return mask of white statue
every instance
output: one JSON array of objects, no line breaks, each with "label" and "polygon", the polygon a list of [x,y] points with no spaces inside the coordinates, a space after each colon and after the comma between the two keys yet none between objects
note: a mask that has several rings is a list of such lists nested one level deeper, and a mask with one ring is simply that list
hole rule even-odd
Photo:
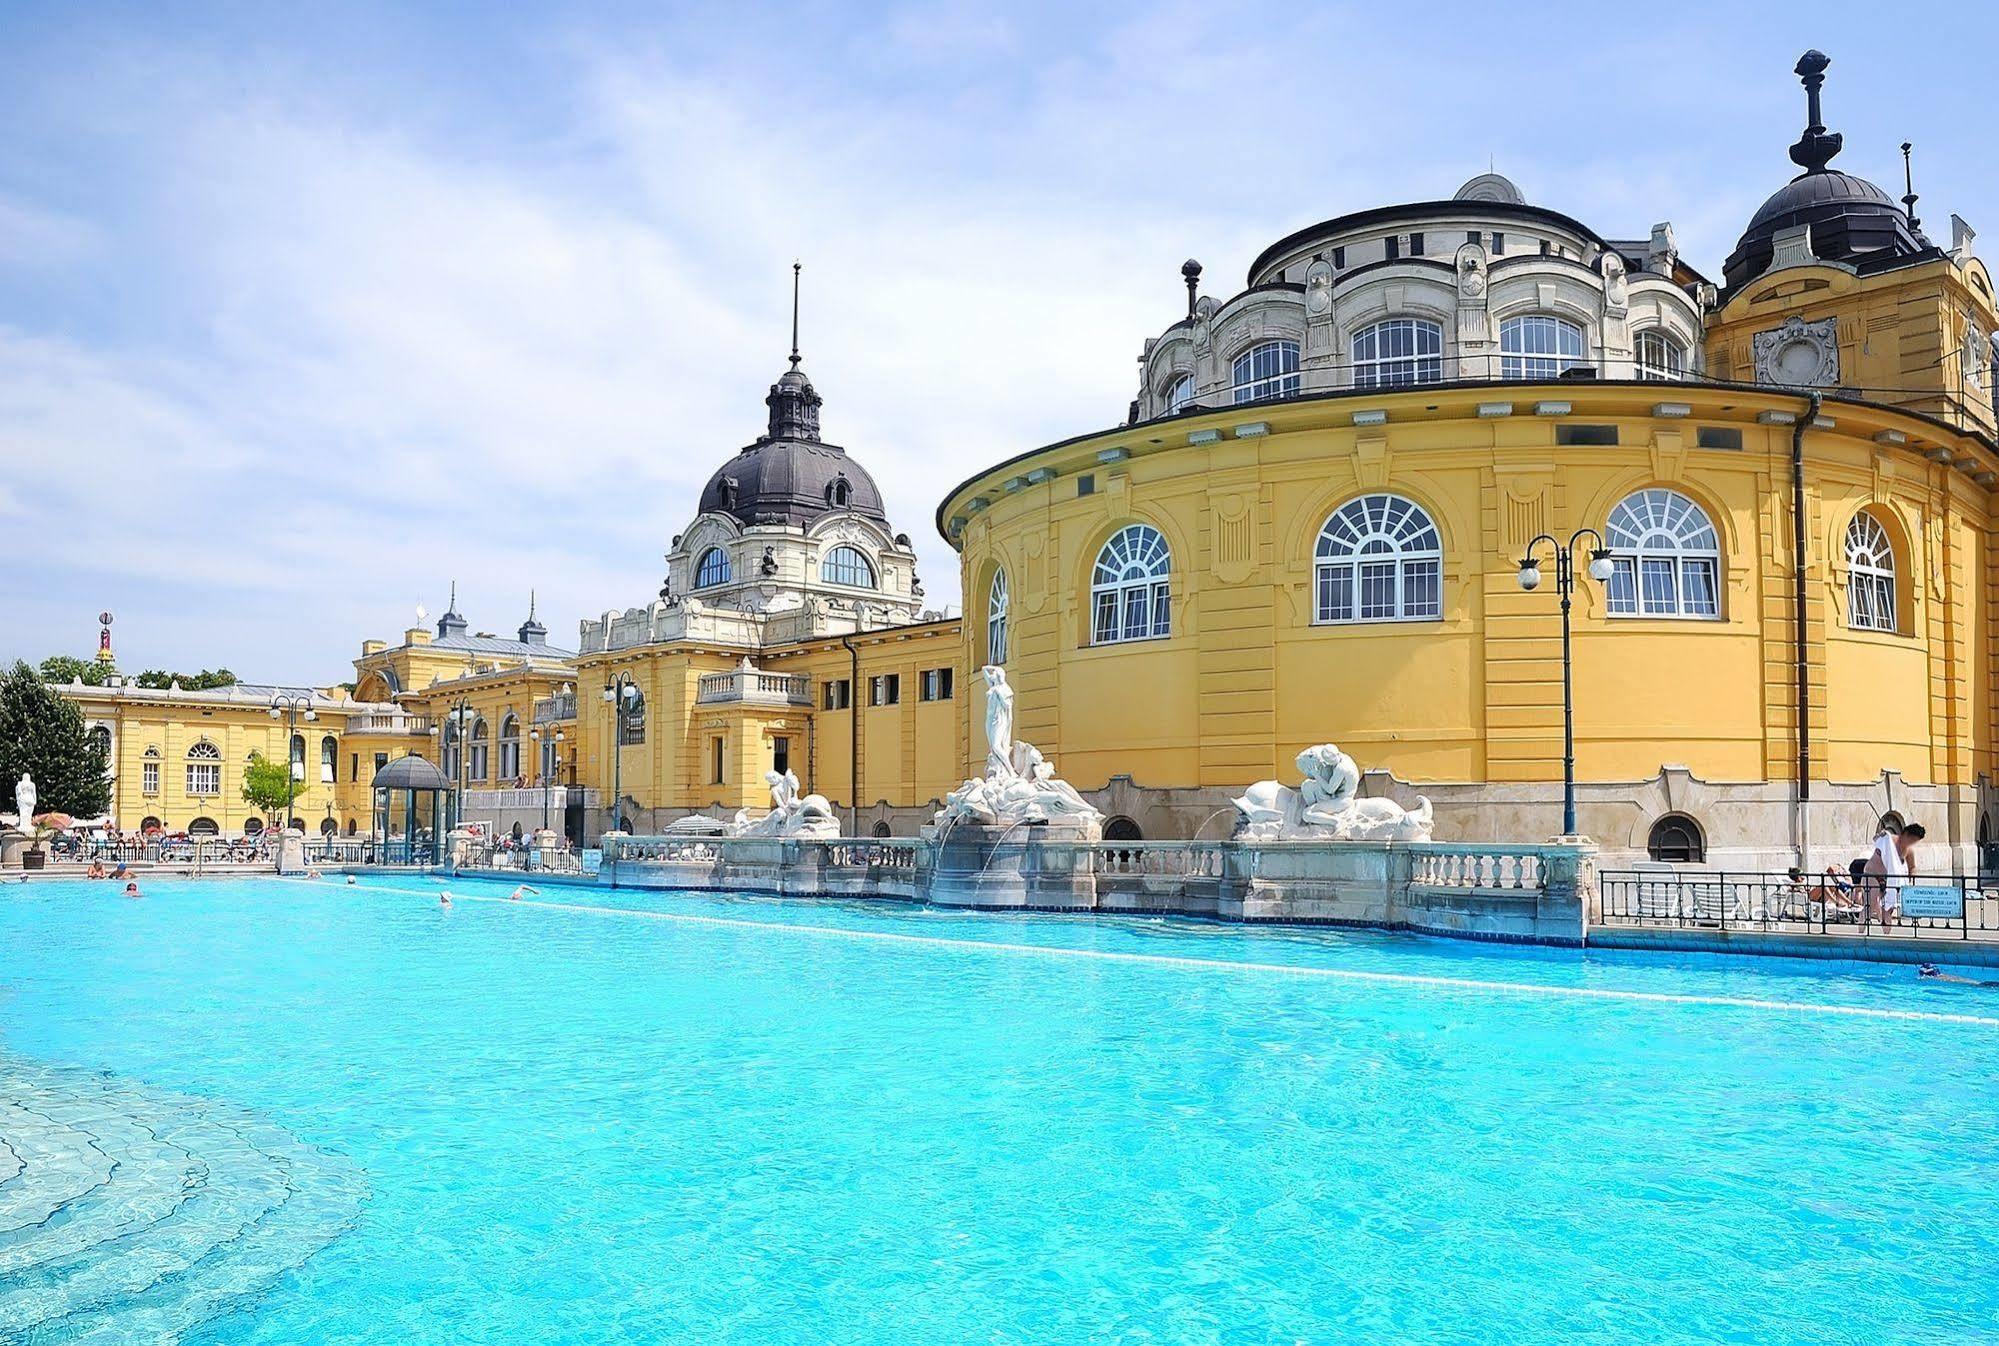
[{"label": "white statue", "polygon": [[981,670],[987,689],[986,724],[988,747],[985,775],[950,792],[933,822],[940,827],[968,821],[993,826],[1056,822],[1093,836],[1099,833],[1103,815],[1054,772],[1054,768],[1033,745],[1012,740],[1013,694],[1002,667],[990,664]]},{"label": "white statue", "polygon": [[839,826],[829,801],[820,794],[801,795],[798,777],[789,770],[782,773],[769,770],[764,777],[771,790],[772,810],[761,818],[750,821],[746,811],[739,811],[729,834],[737,836],[825,839],[839,836]]},{"label": "white statue", "polygon": [[31,827],[37,801],[37,789],[29,773],[24,770],[15,788],[15,796],[18,824],[24,831]]},{"label": "white statue", "polygon": [[1429,799],[1419,796],[1417,808],[1408,811],[1390,799],[1357,799],[1360,771],[1351,757],[1332,744],[1321,744],[1301,752],[1295,762],[1304,779],[1296,789],[1271,780],[1250,786],[1242,797],[1233,801],[1244,820],[1239,835],[1248,840],[1302,839],[1376,841],[1429,841],[1434,813]]}]

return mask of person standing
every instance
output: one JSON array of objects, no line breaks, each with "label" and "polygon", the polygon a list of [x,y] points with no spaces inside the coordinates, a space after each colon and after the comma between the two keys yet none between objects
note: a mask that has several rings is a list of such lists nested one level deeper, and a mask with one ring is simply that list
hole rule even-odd
[{"label": "person standing", "polygon": [[1920,824],[1909,823],[1897,830],[1883,830],[1877,837],[1866,863],[1867,891],[1867,915],[1885,925],[1894,923],[1900,903],[1900,890],[1915,872],[1915,847],[1927,833]]}]

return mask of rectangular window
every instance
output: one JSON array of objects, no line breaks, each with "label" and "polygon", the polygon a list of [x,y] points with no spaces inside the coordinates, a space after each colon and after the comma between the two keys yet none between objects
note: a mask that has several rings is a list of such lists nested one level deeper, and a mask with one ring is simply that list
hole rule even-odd
[{"label": "rectangular window", "polygon": [[1118,636],[1118,600],[1115,592],[1097,593],[1093,618],[1093,643],[1101,643],[1117,640]]},{"label": "rectangular window", "polygon": [[1396,577],[1398,567],[1394,561],[1365,563],[1359,566],[1360,577],[1360,615],[1363,620],[1390,618],[1396,616]]},{"label": "rectangular window", "polygon": [[1400,239],[1395,236],[1389,236],[1384,241],[1384,255],[1387,260],[1396,260],[1400,255]]},{"label": "rectangular window", "polygon": [[1739,451],[1742,447],[1742,433],[1739,428],[1729,427],[1703,426],[1697,429],[1697,446],[1704,449],[1732,450]]},{"label": "rectangular window", "polygon": [[1094,494],[1094,474],[1087,473],[1077,476],[1077,493],[1078,497],[1088,496]]},{"label": "rectangular window", "polygon": [[1349,566],[1330,566],[1321,568],[1318,578],[1317,612],[1319,621],[1351,621],[1354,616],[1353,568]]},{"label": "rectangular window", "polygon": [[1682,583],[1686,613],[1699,616],[1718,616],[1718,590],[1715,564],[1712,560],[1688,558],[1682,561]]},{"label": "rectangular window", "polygon": [[1441,616],[1440,562],[1435,560],[1412,560],[1404,564],[1404,616],[1420,618],[1435,618]]},{"label": "rectangular window", "polygon": [[1474,229],[1467,232],[1467,243],[1475,245],[1479,244],[1481,240],[1481,235],[1479,230]]},{"label": "rectangular window", "polygon": [[1505,250],[1505,236],[1502,232],[1494,231],[1492,235],[1491,251],[1492,255],[1497,256],[1503,255]]},{"label": "rectangular window", "polygon": [[358,783],[358,765],[359,757],[358,753],[350,753],[350,783]]},{"label": "rectangular window", "polygon": [[1337,269],[1343,269],[1346,264],[1344,246],[1335,246],[1332,251],[1332,266]]},{"label": "rectangular window", "polygon": [[719,736],[711,737],[711,784],[724,784],[725,739]]},{"label": "rectangular window", "polygon": [[829,680],[823,684],[823,708],[827,710],[847,710],[851,704],[851,682],[847,679]]},{"label": "rectangular window", "polygon": [[953,669],[947,667],[923,671],[920,689],[920,700],[927,702],[950,700],[953,696]]},{"label": "rectangular window", "polygon": [[1556,426],[1556,444],[1563,446],[1616,446],[1619,442],[1618,426],[1610,425],[1586,424],[1565,424]]},{"label": "rectangular window", "polygon": [[1647,614],[1673,614],[1678,612],[1678,568],[1672,560],[1647,557],[1640,560],[1640,594],[1642,611]]},{"label": "rectangular window", "polygon": [[159,793],[160,772],[159,764],[155,762],[145,762],[142,768],[142,789],[145,794],[151,795]]},{"label": "rectangular window", "polygon": [[1552,252],[1552,243],[1548,240],[1541,240],[1539,246],[1539,251],[1542,256],[1549,256]]},{"label": "rectangular window", "polygon": [[1409,236],[1409,256],[1416,257],[1424,255],[1424,234],[1420,232],[1412,232]]},{"label": "rectangular window", "polygon": [[374,772],[378,773],[385,768],[389,760],[388,754],[383,752],[376,752],[373,758],[373,768]]},{"label": "rectangular window", "polygon": [[188,795],[199,797],[212,797],[220,794],[221,770],[220,765],[215,763],[190,763],[186,770]]},{"label": "rectangular window", "polygon": [[789,738],[785,736],[774,736],[772,740],[772,770],[780,774],[788,773],[789,769]]},{"label": "rectangular window", "polygon": [[887,674],[873,676],[870,681],[870,704],[876,707],[899,705],[899,674]]}]

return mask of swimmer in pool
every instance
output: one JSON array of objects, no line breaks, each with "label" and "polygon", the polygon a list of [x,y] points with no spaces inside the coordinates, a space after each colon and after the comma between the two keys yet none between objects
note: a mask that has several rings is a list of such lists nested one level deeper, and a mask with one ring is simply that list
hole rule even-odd
[{"label": "swimmer in pool", "polygon": [[444,890],[439,890],[439,897],[440,905],[447,907],[451,905],[451,897],[448,891]]},{"label": "swimmer in pool", "polygon": [[136,882],[128,882],[125,886],[122,895],[127,898],[136,899],[141,898],[142,894]]},{"label": "swimmer in pool", "polygon": [[509,900],[519,901],[525,893],[536,897],[540,896],[538,889],[525,885],[519,885],[510,895]]},{"label": "swimmer in pool", "polygon": [[1918,979],[1940,981],[1989,988],[1999,988],[1999,981],[1987,980],[1980,980],[1943,972],[1936,965],[1926,963],[1918,967]]},{"label": "swimmer in pool", "polygon": [[345,882],[349,885],[355,885],[357,881],[355,877],[351,874],[346,876]]}]

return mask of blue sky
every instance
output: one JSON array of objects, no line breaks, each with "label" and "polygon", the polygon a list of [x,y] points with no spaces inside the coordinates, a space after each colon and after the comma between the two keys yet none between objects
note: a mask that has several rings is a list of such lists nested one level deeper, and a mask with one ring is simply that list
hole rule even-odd
[{"label": "blue sky", "polygon": [[874,471],[938,601],[956,596],[955,564],[930,524],[940,492],[982,464],[1122,418],[1141,345],[1181,309],[1180,261],[1200,257],[1210,290],[1231,293],[1260,247],[1304,223],[1371,205],[1444,196],[1491,162],[1537,201],[1623,237],[1670,218],[1689,260],[1713,276],[1754,206],[1786,180],[1803,101],[1789,67],[1808,45],[1833,56],[1825,103],[1848,148],[1837,165],[1900,190],[1899,142],[1914,140],[1924,226],[1946,241],[1953,210],[1999,239],[1989,81],[1999,17],[1975,5],[1936,20],[1875,5],[1492,6],[1396,6],[604,5],[0,5],[0,534],[10,542],[0,657],[90,651],[99,609],[112,608],[124,667],[226,665],[257,679],[342,680],[364,636],[394,636],[455,577],[474,629],[511,632],[533,587],[557,643],[572,644],[578,617],[648,601],[707,472],[760,431],[766,386],[784,366],[790,261],[805,262],[804,362],[825,398],[825,432]]}]

